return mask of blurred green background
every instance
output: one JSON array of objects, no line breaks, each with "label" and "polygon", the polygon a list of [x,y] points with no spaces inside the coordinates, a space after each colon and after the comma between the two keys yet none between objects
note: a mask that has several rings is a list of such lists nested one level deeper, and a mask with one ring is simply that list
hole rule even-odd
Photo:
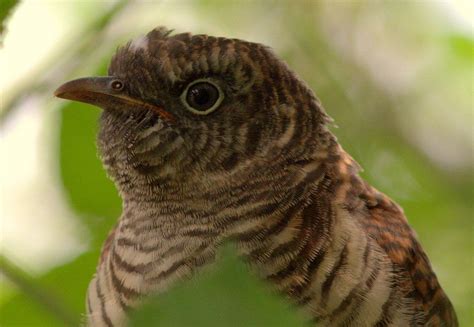
[{"label": "blurred green background", "polygon": [[[187,31],[247,39],[269,45],[312,87],[335,122],[333,129],[343,146],[364,168],[363,177],[401,204],[429,256],[440,281],[454,304],[462,326],[474,326],[473,217],[472,207],[473,195],[473,7],[470,1],[419,2],[371,1],[287,1],[106,1],[24,1],[16,6],[7,20],[0,53],[1,112],[0,177],[1,188],[0,326],[73,326],[81,323],[87,285],[93,274],[102,243],[120,213],[120,201],[112,183],[107,179],[96,154],[95,141],[99,111],[87,106],[54,99],[51,92],[60,84],[70,78],[105,73],[110,58],[117,46],[161,24],[180,32]],[[132,321],[137,326],[305,326],[305,319],[258,281],[234,255],[231,248],[226,248],[216,266],[192,281],[183,284],[145,307]],[[15,1],[1,3],[0,19]]]}]

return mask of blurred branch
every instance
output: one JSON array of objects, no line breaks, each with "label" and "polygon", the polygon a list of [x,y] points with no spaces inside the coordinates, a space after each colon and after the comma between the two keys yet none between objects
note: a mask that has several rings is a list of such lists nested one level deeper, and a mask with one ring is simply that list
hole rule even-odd
[{"label": "blurred branch", "polygon": [[[14,7],[18,4],[19,0],[3,0],[0,4],[0,37],[4,37],[5,27],[5,22],[7,18],[11,13]],[[1,38],[0,40],[0,46],[2,43]]]},{"label": "blurred branch", "polygon": [[72,326],[77,325],[77,321],[76,317],[72,311],[64,305],[64,301],[54,296],[48,291],[36,284],[32,277],[22,270],[3,255],[0,255],[0,273],[4,275],[8,279],[23,292],[27,294],[29,298],[35,301],[52,314],[59,320],[63,322],[65,326]]},{"label": "blurred branch", "polygon": [[[4,124],[7,119],[20,104],[27,99],[42,92],[50,91],[56,87],[57,81],[67,77],[75,71],[81,65],[83,56],[93,52],[101,43],[105,34],[104,29],[126,6],[131,0],[118,0],[102,15],[91,23],[83,32],[79,42],[75,38],[62,49],[69,49],[66,51],[58,51],[58,54],[51,59],[49,64],[45,65],[38,75],[41,78],[31,78],[27,84],[19,89],[9,102],[5,104],[0,112],[0,128]],[[73,53],[65,59],[61,58],[68,52]],[[54,69],[50,68],[54,65]]]}]

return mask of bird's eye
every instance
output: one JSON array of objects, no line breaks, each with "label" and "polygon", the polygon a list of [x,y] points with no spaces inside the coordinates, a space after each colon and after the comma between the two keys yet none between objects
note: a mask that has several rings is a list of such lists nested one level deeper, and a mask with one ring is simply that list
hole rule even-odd
[{"label": "bird's eye", "polygon": [[182,101],[187,108],[187,109],[196,114],[203,115],[208,114],[213,111],[219,106],[223,99],[223,94],[219,87],[215,84],[208,80],[196,80],[188,85],[181,96]]},{"label": "bird's eye", "polygon": [[119,91],[123,89],[124,85],[122,81],[118,80],[113,80],[110,85],[111,86],[113,90]]}]

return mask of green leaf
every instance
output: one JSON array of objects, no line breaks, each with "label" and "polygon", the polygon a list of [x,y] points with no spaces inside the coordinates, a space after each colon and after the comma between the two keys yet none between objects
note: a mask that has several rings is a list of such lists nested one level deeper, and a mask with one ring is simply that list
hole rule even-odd
[{"label": "green leaf", "polygon": [[0,3],[0,36],[3,36],[4,30],[6,25],[5,22],[9,15],[13,10],[13,8],[17,5],[19,1],[17,0],[2,0]]},{"label": "green leaf", "polygon": [[207,268],[191,280],[187,281],[165,293],[154,298],[132,315],[131,326],[164,326],[183,327],[187,326],[200,327],[225,326],[229,327],[248,326],[296,326],[308,326],[306,317],[281,297],[269,289],[269,285],[265,283],[252,274],[246,265],[238,259],[234,252],[226,248],[221,259],[215,266]]},{"label": "green leaf", "polygon": [[[85,310],[85,296],[88,285],[94,273],[99,254],[98,251],[91,251],[60,267],[56,268],[39,278],[34,279],[36,285],[62,301],[62,305],[70,310],[73,314],[76,320],[75,326],[79,326],[83,318],[83,314]],[[51,327],[64,326],[64,323],[38,302],[25,293],[17,293],[10,298],[5,300],[0,309],[0,326],[36,326],[40,327],[45,326]]]},{"label": "green leaf", "polygon": [[450,48],[455,55],[457,60],[463,60],[459,64],[466,63],[471,66],[474,58],[474,39],[470,36],[459,34],[450,34],[447,40]]},{"label": "green leaf", "polygon": [[62,112],[62,122],[60,136],[60,163],[62,179],[72,207],[80,214],[86,225],[90,228],[94,241],[102,243],[106,235],[120,214],[121,210],[121,201],[112,182],[107,176],[97,155],[95,138],[97,133],[98,118],[101,110],[87,105],[72,102],[65,106]]}]

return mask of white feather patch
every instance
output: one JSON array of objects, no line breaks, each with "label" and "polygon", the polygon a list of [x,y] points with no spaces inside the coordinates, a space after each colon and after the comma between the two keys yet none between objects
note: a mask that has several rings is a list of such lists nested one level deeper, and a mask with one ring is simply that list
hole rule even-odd
[{"label": "white feather patch", "polygon": [[130,44],[130,49],[134,51],[140,50],[141,49],[145,51],[149,50],[148,49],[148,46],[149,40],[147,36],[143,35],[134,39]]}]

